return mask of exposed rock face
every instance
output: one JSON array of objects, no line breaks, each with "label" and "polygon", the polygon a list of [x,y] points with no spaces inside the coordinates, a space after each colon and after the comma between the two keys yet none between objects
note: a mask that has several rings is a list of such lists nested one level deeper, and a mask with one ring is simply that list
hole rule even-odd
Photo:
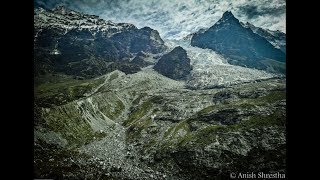
[{"label": "exposed rock face", "polygon": [[187,77],[190,73],[192,69],[191,65],[190,64],[190,60],[188,57],[186,51],[181,47],[179,46],[175,48],[172,51],[167,54],[162,56],[154,67],[154,69],[163,75],[176,80],[181,79],[186,79]]},{"label": "exposed rock face", "polygon": [[147,27],[140,29],[131,24],[121,23],[115,23],[101,19],[97,16],[84,14],[67,9],[63,7],[59,7],[52,10],[45,10],[40,8],[35,10],[34,21],[34,40],[36,75],[43,74],[50,72],[61,72],[72,75],[87,77],[94,77],[118,69],[127,73],[134,73],[140,70],[139,66],[129,63],[129,59],[136,53],[143,51],[149,53],[162,53],[166,48],[163,41],[156,30]]},{"label": "exposed rock face", "polygon": [[279,49],[285,53],[286,53],[286,34],[282,32],[277,30],[277,31],[268,30],[268,29],[266,30],[259,27],[257,27],[247,22],[247,23],[242,25],[245,27],[248,27],[255,33],[263,37],[271,43],[274,47]]},{"label": "exposed rock face", "polygon": [[139,52],[136,56],[131,62],[132,63],[138,65],[140,67],[145,67],[150,65],[155,64],[155,58],[149,54],[145,53],[141,51],[142,52]]},{"label": "exposed rock face", "polygon": [[152,53],[154,54],[162,52],[166,49],[164,45],[164,41],[161,38],[158,32],[158,31],[152,29],[148,27],[143,27],[145,28],[137,29],[132,29],[129,31],[124,32],[116,34],[111,38],[113,41],[120,42],[122,46],[127,47],[131,53],[137,53],[141,51]]},{"label": "exposed rock face", "polygon": [[223,15],[221,19],[215,24],[203,33],[199,32],[192,36],[191,43],[192,46],[196,46],[202,48],[208,48],[213,50],[221,54],[228,59],[228,62],[232,64],[265,70],[272,71],[270,72],[285,73],[285,60],[286,56],[285,53],[275,47],[263,37],[253,32],[252,29],[244,27],[234,16],[231,12],[227,11]]}]

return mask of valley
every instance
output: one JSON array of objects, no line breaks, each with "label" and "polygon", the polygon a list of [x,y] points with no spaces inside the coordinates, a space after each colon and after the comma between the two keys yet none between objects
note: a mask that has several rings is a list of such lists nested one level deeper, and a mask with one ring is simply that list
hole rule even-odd
[{"label": "valley", "polygon": [[[59,6],[51,10],[39,8],[35,9],[34,56],[34,178],[70,179],[171,179],[175,180],[210,179],[230,179],[230,173],[239,172],[286,172],[286,102],[285,41],[282,33],[264,30],[249,24],[240,23],[230,12],[226,12],[218,23],[210,28],[189,35],[181,39],[162,39],[158,31],[149,27],[138,28],[128,23],[116,23],[101,19],[97,16],[82,13]],[[232,32],[232,36],[241,33],[247,36],[240,38],[241,44],[234,45],[228,36],[216,36],[217,31],[222,34]],[[245,51],[239,51],[238,47],[246,47]]]},{"label": "valley", "polygon": [[[169,178],[174,179],[191,179],[196,176],[206,177],[215,176],[226,177],[231,170],[244,170],[243,158],[252,161],[252,157],[267,158],[270,165],[261,167],[280,170],[284,170],[284,163],[274,156],[263,157],[281,150],[280,159],[285,159],[285,88],[285,78],[275,78],[238,84],[227,88],[219,88],[196,90],[187,89],[184,82],[173,80],[159,74],[153,70],[147,68],[137,73],[126,75],[118,70],[103,76],[99,77],[101,84],[96,84],[91,93],[77,100],[72,100],[50,107],[38,107],[36,111],[37,117],[35,127],[35,147],[55,146],[56,150],[49,149],[44,151],[53,155],[39,158],[35,157],[36,162],[41,161],[46,164],[39,173],[42,177],[61,176],[71,178],[75,177],[92,178],[97,176],[101,178],[125,178],[140,179],[153,177],[157,179]],[[68,172],[56,170],[56,166],[49,167],[50,164],[60,164],[59,168],[66,166],[75,168],[76,173],[68,176]],[[79,168],[93,168],[88,172],[79,170]],[[61,153],[68,158],[59,159]],[[77,155],[68,155],[68,153],[76,153]],[[199,173],[191,172],[190,168]],[[252,169],[256,168],[253,162]],[[202,170],[205,166],[206,172]]]}]

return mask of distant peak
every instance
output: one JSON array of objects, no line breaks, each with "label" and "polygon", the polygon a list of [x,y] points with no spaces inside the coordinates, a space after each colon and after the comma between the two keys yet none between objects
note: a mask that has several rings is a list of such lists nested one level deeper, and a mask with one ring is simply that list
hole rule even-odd
[{"label": "distant peak", "polygon": [[141,30],[144,30],[150,32],[155,30],[151,28],[146,26],[146,27],[141,28]]},{"label": "distant peak", "polygon": [[186,51],[180,46],[178,46],[174,48],[174,51]]},{"label": "distant peak", "polygon": [[226,11],[222,16],[222,18],[218,21],[222,22],[226,22],[237,23],[237,24],[241,22],[233,15],[231,11]]},{"label": "distant peak", "polygon": [[228,18],[232,17],[235,18],[231,11],[228,11],[224,12],[224,13],[222,17],[223,18]]}]

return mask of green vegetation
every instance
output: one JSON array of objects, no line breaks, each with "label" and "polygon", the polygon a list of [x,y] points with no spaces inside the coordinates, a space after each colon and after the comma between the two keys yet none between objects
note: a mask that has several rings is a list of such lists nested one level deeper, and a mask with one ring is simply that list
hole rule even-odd
[{"label": "green vegetation", "polygon": [[151,109],[153,104],[151,99],[148,99],[139,106],[133,109],[133,110],[129,115],[128,119],[122,124],[125,126],[127,126],[131,124],[135,121],[140,119],[148,113]]},{"label": "green vegetation", "polygon": [[172,134],[173,130],[175,129],[175,125],[172,126],[165,131],[163,138],[164,139],[168,138],[169,135]]},{"label": "green vegetation", "polygon": [[236,102],[235,102],[232,104],[222,104],[209,106],[203,109],[198,112],[197,111],[197,115],[201,116],[202,115],[208,114],[214,111],[218,111],[228,109],[236,109],[234,108],[240,109],[244,109],[248,110],[254,108],[255,106],[255,104],[250,102],[246,100],[240,100]]},{"label": "green vegetation", "polygon": [[[35,120],[36,126],[45,127],[46,131],[51,131],[60,133],[62,137],[66,139],[71,147],[77,147],[102,138],[107,135],[103,132],[94,132],[90,124],[82,116],[82,112],[79,111],[75,103],[69,105],[61,106],[74,100],[84,97],[84,94],[92,92],[94,88],[97,88],[100,84],[104,83],[104,78],[91,79],[83,80],[75,79],[70,76],[64,75],[55,75],[40,79],[38,79],[35,85]],[[112,120],[113,120],[119,117],[125,108],[123,102],[118,98],[116,94],[108,92],[105,92],[103,95],[93,96],[93,100],[96,104],[99,111]],[[45,113],[43,108],[41,107],[50,108],[48,113]],[[118,73],[113,73],[111,78],[117,78]],[[95,112],[99,115],[99,112]],[[100,118],[103,118],[102,114]]]},{"label": "green vegetation", "polygon": [[205,114],[209,113],[218,108],[218,106],[214,105],[210,106],[209,106],[203,109],[196,113],[199,115]]},{"label": "green vegetation", "polygon": [[73,107],[66,108],[62,107],[59,107],[51,109],[50,113],[46,114],[43,120],[44,125],[48,131],[51,131],[59,133],[67,140],[70,147],[77,147],[90,142],[94,140],[99,140],[107,135],[103,132],[95,132],[87,121],[83,119],[79,111]]},{"label": "green vegetation", "polygon": [[278,110],[271,113],[273,114],[267,115],[258,115],[250,116],[248,120],[244,120],[237,124],[225,126],[226,125],[210,125],[198,131],[195,131],[189,134],[185,137],[179,142],[179,146],[183,146],[192,141],[193,142],[197,143],[200,147],[202,147],[211,143],[215,141],[216,134],[217,135],[223,135],[223,134],[231,132],[246,131],[251,128],[258,128],[276,126],[280,127],[284,127],[286,122],[286,117],[284,113],[284,112]]},{"label": "green vegetation", "polygon": [[67,76],[63,81],[63,77],[57,78],[57,80],[53,81],[49,81],[39,84],[38,84],[34,87],[35,99],[36,104],[41,107],[51,107],[54,105],[60,105],[65,104],[71,101],[84,97],[84,94],[90,92],[95,88],[104,82],[104,78],[96,79],[91,79],[83,80],[73,79]]},{"label": "green vegetation", "polygon": [[117,72],[115,72],[111,74],[108,81],[111,82],[113,80],[118,78],[119,77],[119,73]]},{"label": "green vegetation", "polygon": [[147,96],[147,93],[143,93],[139,94],[139,96],[131,103],[134,105],[136,105],[140,103],[141,99],[142,99]]},{"label": "green vegetation", "polygon": [[99,96],[98,96],[93,99],[97,100],[94,102],[97,102],[98,108],[103,114],[112,120],[114,120],[119,117],[125,108],[125,106],[121,100],[113,93],[106,92]]},{"label": "green vegetation", "polygon": [[[191,133],[190,128],[188,123],[185,120],[173,125],[169,128],[167,130],[164,134],[163,139],[162,137],[161,151],[165,152],[164,151],[172,149],[174,147],[175,147],[183,141],[187,141],[185,140],[191,137]],[[183,134],[178,133],[180,132],[183,132]]]},{"label": "green vegetation", "polygon": [[115,107],[113,112],[112,113],[111,115],[110,113],[110,118],[113,119],[116,117],[118,117],[122,112],[125,108],[125,106],[121,100],[118,100],[116,103],[116,107]]},{"label": "green vegetation", "polygon": [[194,132],[190,134],[184,138],[179,142],[179,146],[185,146],[189,141],[195,142],[201,146],[199,147],[202,147],[208,144],[213,141],[218,133],[225,132],[227,131],[227,127],[219,125],[212,125],[208,126],[203,129],[196,132]]},{"label": "green vegetation", "polygon": [[145,130],[153,123],[151,119],[152,118],[147,118],[149,119],[145,119],[137,121],[128,128],[130,129],[126,132],[128,133],[127,136],[127,141],[134,141],[136,139],[140,139],[141,135],[141,131],[144,130]]},{"label": "green vegetation", "polygon": [[230,127],[238,129],[239,128],[254,128],[258,127],[275,126],[285,126],[286,121],[286,117],[283,111],[276,111],[271,114],[266,116],[264,115],[257,115],[251,116],[248,120],[240,122],[239,124],[236,124]]},{"label": "green vegetation", "polygon": [[189,125],[186,121],[182,121],[180,122],[176,125],[174,130],[173,133],[170,138],[176,137],[178,132],[179,132],[180,129],[183,129],[184,131],[184,132],[188,133],[190,132]]},{"label": "green vegetation", "polygon": [[254,103],[261,105],[265,104],[266,103],[272,103],[277,101],[286,99],[286,93],[283,89],[283,91],[273,91],[268,94],[265,96],[260,97],[256,99],[255,99]]},{"label": "green vegetation", "polygon": [[150,152],[150,148],[151,148],[156,146],[158,142],[156,138],[157,137],[153,137],[143,145],[143,148],[145,152],[146,153]]},{"label": "green vegetation", "polygon": [[[263,96],[256,98],[243,98],[228,104],[220,104],[209,106],[203,109],[197,113],[197,115],[190,119],[182,121],[178,123],[171,125],[164,133],[162,140],[157,142],[151,141],[145,145],[148,147],[152,147],[158,144],[160,153],[166,153],[167,151],[171,151],[177,148],[181,148],[186,146],[199,147],[203,147],[211,143],[216,141],[217,135],[224,136],[232,132],[247,131],[251,128],[258,128],[274,126],[278,126],[282,127],[285,126],[285,112],[282,110],[275,110],[271,114],[267,115],[260,114],[254,115],[249,115],[240,122],[236,124],[230,125],[209,125],[200,129],[196,131],[190,131],[189,124],[192,121],[196,121],[203,115],[210,113],[214,111],[220,111],[229,109],[252,110],[260,106],[262,107],[279,101],[285,99],[286,94],[284,90],[276,90],[278,91],[273,91]],[[137,118],[141,117],[144,113],[143,109],[147,109],[148,105],[147,105],[152,98],[148,99],[150,100],[144,102],[140,107],[133,116]],[[185,133],[179,135],[178,131]],[[182,129],[184,131],[179,131]]]},{"label": "green vegetation", "polygon": [[124,126],[129,127],[127,139],[129,141],[133,140],[140,137],[142,129],[143,130],[145,130],[153,124],[153,122],[150,116],[146,116],[148,113],[153,112],[153,114],[156,110],[152,108],[154,104],[159,102],[161,98],[157,96],[152,97],[145,100],[146,101],[141,101],[148,95],[145,93],[141,93],[133,102],[134,108],[132,108],[131,112],[128,117],[128,118],[123,124]]},{"label": "green vegetation", "polygon": [[[216,135],[221,135],[230,132],[242,131],[246,131],[251,128],[257,128],[275,126],[284,127],[286,122],[286,116],[284,110],[277,109],[279,110],[274,110],[271,114],[267,115],[260,114],[252,115],[248,116],[247,118],[236,124],[230,125],[210,125],[202,129],[195,131],[191,133],[186,136],[180,141],[179,146],[185,146],[187,143],[192,141],[202,147],[215,141]],[[286,94],[285,90],[278,90],[276,91],[272,91],[266,95],[256,98],[249,99],[249,98],[239,100],[229,104],[221,104],[209,106],[203,109],[197,113],[195,117],[188,119],[188,122],[200,120],[196,118],[201,118],[202,115],[208,114],[214,111],[218,111],[230,108],[239,109],[251,110],[256,107],[261,106],[265,106],[277,102],[286,98]]]},{"label": "green vegetation", "polygon": [[255,107],[256,106],[264,106],[268,104],[276,102],[282,100],[286,99],[286,93],[283,89],[282,91],[273,91],[268,94],[267,95],[256,98],[248,99],[250,98],[245,99],[241,99],[232,103],[228,104],[221,104],[209,106],[197,112],[197,115],[202,115],[207,114],[213,111],[217,111],[230,108],[247,109],[251,109]]}]

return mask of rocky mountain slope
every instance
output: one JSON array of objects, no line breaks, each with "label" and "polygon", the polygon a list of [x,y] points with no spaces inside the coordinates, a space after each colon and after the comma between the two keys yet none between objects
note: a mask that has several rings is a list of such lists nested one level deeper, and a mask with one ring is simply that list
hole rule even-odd
[{"label": "rocky mountain slope", "polygon": [[247,67],[260,69],[278,73],[285,73],[285,60],[286,54],[280,50],[276,48],[266,39],[258,34],[254,33],[251,28],[246,27],[241,24],[234,16],[230,11],[226,11],[223,15],[221,19],[206,31],[197,33],[192,36],[191,43],[192,46],[196,46],[202,48],[208,48],[213,50],[224,56],[230,64],[233,64]]},{"label": "rocky mountain slope", "polygon": [[274,47],[279,49],[285,53],[286,53],[286,34],[280,31],[273,31],[266,29],[268,30],[263,29],[259,27],[257,27],[253,25],[248,22],[245,24],[242,23],[243,26],[246,27],[250,28],[253,32],[259,35],[269,41]]},{"label": "rocky mountain slope", "polygon": [[182,47],[178,46],[179,47],[175,47],[171,52],[162,56],[154,67],[155,70],[159,72],[159,73],[168,77],[176,80],[179,79],[186,79],[191,72],[192,68],[190,64],[190,60],[188,57],[187,53]]},{"label": "rocky mountain slope", "polygon": [[136,54],[142,51],[148,53],[155,54],[164,52],[166,48],[163,41],[156,30],[147,27],[139,29],[132,24],[120,23],[115,23],[101,19],[97,16],[92,15],[88,15],[68,9],[61,6],[51,10],[45,10],[40,8],[35,9],[34,20],[34,44],[35,54],[34,56],[36,75],[40,75],[55,72],[61,72],[66,74],[88,78],[97,76],[118,69],[126,73],[134,73],[140,70],[139,66],[129,62]]},{"label": "rocky mountain slope", "polygon": [[150,65],[154,65],[157,58],[157,57],[150,55],[152,54],[145,53],[142,51],[140,52],[139,52],[131,62],[132,63],[137,65],[142,68]]},{"label": "rocky mountain slope", "polygon": [[[119,71],[115,71],[90,81],[92,88],[77,99],[64,99],[58,103],[51,101],[51,106],[39,103],[35,109],[35,158],[36,178],[49,178],[58,177],[62,178],[139,179],[202,179],[212,177],[228,178],[230,172],[251,171],[277,171],[284,172],[285,166],[285,103],[285,79],[278,78],[236,85],[228,88],[197,90],[186,89],[183,81],[175,81],[159,74],[150,67],[134,74],[125,74]],[[38,98],[50,96],[47,88],[42,86],[37,88]],[[65,84],[67,89],[76,89],[75,84]],[[59,83],[50,83],[51,87],[60,86]]]}]

